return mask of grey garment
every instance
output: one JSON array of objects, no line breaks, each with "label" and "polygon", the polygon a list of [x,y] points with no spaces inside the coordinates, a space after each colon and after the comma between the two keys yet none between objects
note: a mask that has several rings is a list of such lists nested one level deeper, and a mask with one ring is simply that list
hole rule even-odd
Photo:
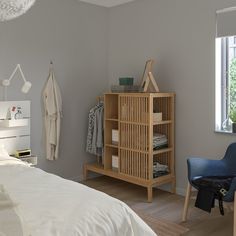
[{"label": "grey garment", "polygon": [[92,139],[93,135],[94,121],[94,109],[96,108],[92,108],[89,113],[88,120],[88,131],[87,138],[86,151],[90,153],[92,152]]},{"label": "grey garment", "polygon": [[98,120],[96,121],[98,121],[97,134],[97,148],[103,148],[103,127],[104,123],[103,119],[104,113],[104,109],[102,106],[99,110]]},{"label": "grey garment", "polygon": [[103,106],[100,110],[100,113],[98,122],[98,126],[97,143],[97,155],[99,156],[103,156],[104,146],[104,119],[103,121],[104,115],[104,108]]},{"label": "grey garment", "polygon": [[86,151],[93,154],[92,145],[93,139],[94,127],[95,117],[95,113],[96,109],[97,109],[102,105],[99,103],[89,111],[88,122],[88,129],[87,140]]},{"label": "grey garment", "polygon": [[103,103],[101,102],[89,111],[89,122],[88,129],[87,142],[86,151],[90,153],[95,155],[102,156],[103,152],[103,116],[104,110]]},{"label": "grey garment", "polygon": [[94,113],[95,113],[94,116],[94,125],[92,139],[91,153],[97,155],[97,142],[98,126],[98,121],[100,113],[100,108],[96,109]]}]

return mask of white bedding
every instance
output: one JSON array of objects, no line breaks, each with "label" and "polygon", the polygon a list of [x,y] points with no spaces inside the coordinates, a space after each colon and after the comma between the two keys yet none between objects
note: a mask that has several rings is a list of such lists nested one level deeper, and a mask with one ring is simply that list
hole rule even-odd
[{"label": "white bedding", "polygon": [[35,236],[117,236],[152,236],[156,235],[126,204],[103,193],[74,182],[66,180],[57,176],[45,172],[37,168],[30,167],[18,161],[0,161],[0,184],[2,184],[13,202],[17,205],[16,210],[22,222],[22,228],[27,229],[29,233],[26,236],[30,235]]}]

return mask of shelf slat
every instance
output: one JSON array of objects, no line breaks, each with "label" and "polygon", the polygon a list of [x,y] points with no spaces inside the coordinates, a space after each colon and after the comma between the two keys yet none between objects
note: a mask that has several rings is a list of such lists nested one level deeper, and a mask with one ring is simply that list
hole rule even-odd
[{"label": "shelf slat", "polygon": [[166,174],[168,175],[165,175],[155,178],[152,179],[153,183],[158,186],[159,185],[161,185],[165,183],[171,182],[171,181],[176,177],[171,174]]},{"label": "shelf slat", "polygon": [[153,155],[161,154],[162,153],[171,152],[173,150],[170,146],[170,148],[165,148],[157,150],[153,150]]},{"label": "shelf slat", "polygon": [[115,148],[119,149],[118,148],[118,145],[110,144],[105,144],[106,147]]},{"label": "shelf slat", "polygon": [[150,181],[142,179],[127,175],[120,173],[111,169],[104,169],[104,166],[100,164],[96,163],[91,163],[89,164],[85,164],[85,167],[86,171],[90,171],[104,175],[106,175],[115,178],[125,181],[142,186],[146,187],[149,182]]},{"label": "shelf slat", "polygon": [[157,125],[170,124],[172,123],[172,120],[166,120],[164,121],[159,121],[157,122],[153,121],[153,125]]},{"label": "shelf slat", "polygon": [[121,120],[120,123],[128,124],[132,124],[139,125],[148,126],[148,123],[136,122],[125,121]]},{"label": "shelf slat", "polygon": [[116,118],[106,118],[105,121],[111,121],[118,122],[118,119]]},{"label": "shelf slat", "polygon": [[128,148],[120,146],[120,149],[123,150],[135,152],[138,152],[144,154],[148,154],[149,152],[150,151],[145,151],[137,149]]}]

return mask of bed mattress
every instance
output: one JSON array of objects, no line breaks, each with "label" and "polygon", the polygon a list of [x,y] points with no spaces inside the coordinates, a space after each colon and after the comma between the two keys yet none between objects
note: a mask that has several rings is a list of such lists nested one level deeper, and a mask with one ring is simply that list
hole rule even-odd
[{"label": "bed mattress", "polygon": [[[19,227],[20,221],[21,228],[16,236],[28,235],[37,236],[131,236],[152,236],[156,235],[146,223],[132,210],[124,203],[103,193],[78,183],[64,179],[58,176],[45,172],[41,169],[32,167],[20,161],[12,161],[0,163],[0,182],[9,196],[13,204],[12,208],[8,208],[8,214],[13,214],[8,224],[15,225],[10,221],[16,217],[15,227]],[[0,217],[3,210],[0,205]],[[0,227],[0,235],[7,232],[2,232]],[[12,226],[7,228],[13,230]],[[5,235],[13,236],[10,233]],[[7,221],[3,224],[7,225]]]}]

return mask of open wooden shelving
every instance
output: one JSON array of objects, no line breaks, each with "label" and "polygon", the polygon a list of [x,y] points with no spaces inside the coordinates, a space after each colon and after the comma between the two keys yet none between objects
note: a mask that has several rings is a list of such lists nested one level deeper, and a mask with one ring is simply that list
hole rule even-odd
[{"label": "open wooden shelving", "polygon": [[[104,96],[104,140],[104,151],[103,164],[93,163],[95,164],[85,164],[84,169],[85,179],[88,171],[94,172],[146,187],[148,195],[148,202],[152,201],[152,191],[153,187],[171,183],[171,192],[175,192],[175,187],[174,140],[174,107],[175,93],[106,93]],[[157,150],[153,150],[153,133],[160,133],[166,135],[168,140],[168,147]],[[159,177],[153,178],[153,164],[155,160],[162,164],[167,165],[169,169],[169,173]],[[118,156],[119,164],[117,171],[112,170],[112,155]],[[118,130],[119,136],[119,140],[117,145],[112,142],[112,129]],[[153,122],[153,111],[162,113],[162,121]]]}]

